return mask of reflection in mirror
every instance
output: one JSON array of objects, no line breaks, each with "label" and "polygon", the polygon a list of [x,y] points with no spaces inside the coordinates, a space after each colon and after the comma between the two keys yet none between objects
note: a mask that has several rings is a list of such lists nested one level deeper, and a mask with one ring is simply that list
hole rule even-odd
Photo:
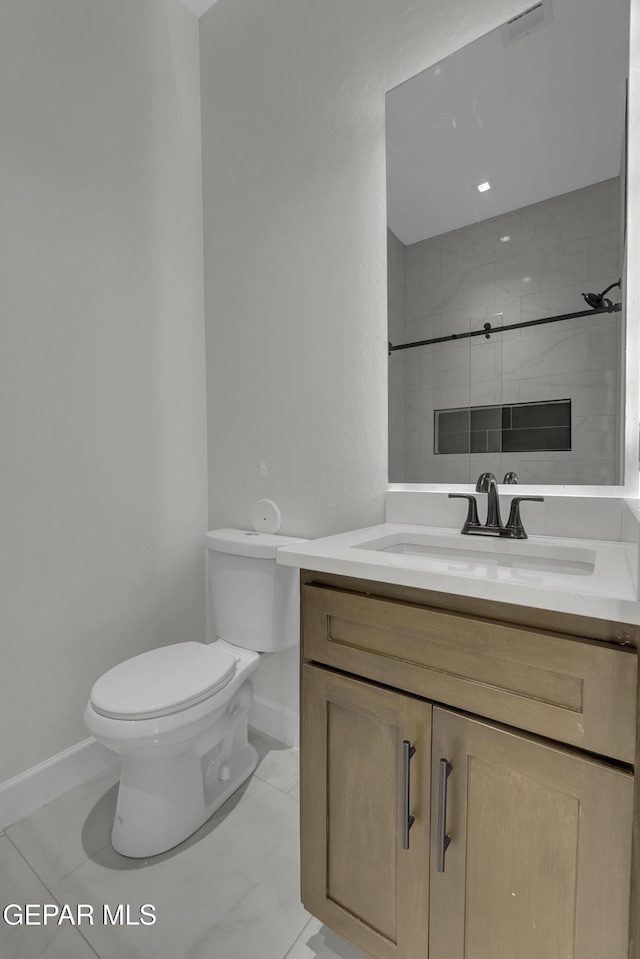
[{"label": "reflection in mirror", "polygon": [[515,471],[521,484],[615,486],[624,483],[625,314],[624,310],[625,98],[628,52],[629,0],[545,0],[387,94],[388,308],[390,352],[389,385],[389,478],[392,483],[470,483],[484,470],[499,476]]}]

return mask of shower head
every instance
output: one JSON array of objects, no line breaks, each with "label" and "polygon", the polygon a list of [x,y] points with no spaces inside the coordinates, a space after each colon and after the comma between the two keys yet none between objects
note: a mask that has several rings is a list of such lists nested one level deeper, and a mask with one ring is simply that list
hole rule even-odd
[{"label": "shower head", "polygon": [[602,294],[586,293],[588,294],[582,294],[585,301],[589,306],[595,309],[601,307],[602,307],[604,298]]},{"label": "shower head", "polygon": [[591,308],[596,309],[604,307],[612,307],[613,305],[611,300],[605,298],[605,294],[615,287],[621,285],[621,279],[620,279],[609,286],[600,294],[590,293],[583,293],[582,295],[585,301]]}]

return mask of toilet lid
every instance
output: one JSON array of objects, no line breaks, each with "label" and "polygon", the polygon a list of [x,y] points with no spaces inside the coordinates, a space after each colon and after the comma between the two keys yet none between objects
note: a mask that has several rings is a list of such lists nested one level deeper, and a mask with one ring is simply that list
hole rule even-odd
[{"label": "toilet lid", "polygon": [[236,660],[231,654],[212,645],[193,642],[186,642],[156,649],[134,657],[112,668],[94,683],[90,696],[91,705],[100,715],[120,719],[146,719],[170,714],[202,701],[220,690],[229,683],[236,671]]}]

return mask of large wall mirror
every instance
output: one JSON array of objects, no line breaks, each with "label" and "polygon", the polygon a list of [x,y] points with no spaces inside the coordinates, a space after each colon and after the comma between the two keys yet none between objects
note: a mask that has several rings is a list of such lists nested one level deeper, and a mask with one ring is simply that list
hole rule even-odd
[{"label": "large wall mirror", "polygon": [[637,390],[637,371],[627,369],[625,298],[626,95],[629,34],[629,0],[545,0],[387,93],[387,168],[389,359],[389,477],[391,483],[468,484],[486,470],[501,478],[513,471],[525,485],[623,487],[625,482],[625,400],[627,389]]}]

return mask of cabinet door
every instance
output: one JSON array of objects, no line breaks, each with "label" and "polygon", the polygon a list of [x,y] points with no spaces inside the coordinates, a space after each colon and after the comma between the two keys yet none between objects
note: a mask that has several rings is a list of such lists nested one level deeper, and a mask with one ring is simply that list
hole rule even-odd
[{"label": "cabinet door", "polygon": [[[428,870],[430,773],[431,705],[408,696],[305,664],[302,670],[301,758],[301,856],[302,898],[306,909],[373,959],[415,959],[428,954]],[[405,849],[407,805],[413,820]],[[416,748],[409,759],[405,742]],[[408,790],[404,771],[409,766]]]},{"label": "cabinet door", "polygon": [[[631,774],[557,746],[434,706],[433,729],[430,959],[626,959],[628,952],[629,889],[633,799]],[[442,857],[444,834],[451,838]]]}]

